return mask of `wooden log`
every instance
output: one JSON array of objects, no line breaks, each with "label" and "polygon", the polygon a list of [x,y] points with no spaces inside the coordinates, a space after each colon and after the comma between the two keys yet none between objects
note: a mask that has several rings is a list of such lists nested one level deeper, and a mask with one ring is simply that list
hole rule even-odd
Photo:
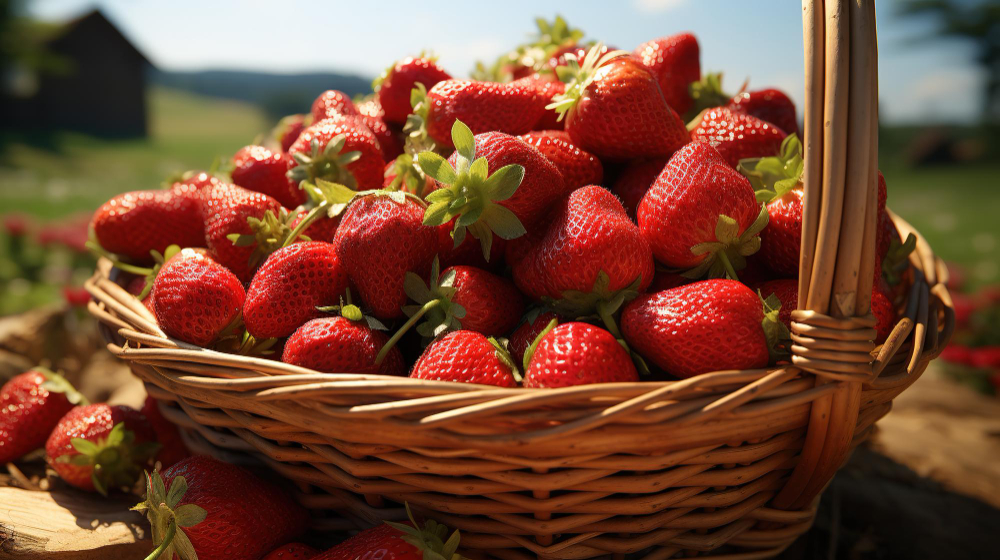
[{"label": "wooden log", "polygon": [[131,498],[107,498],[70,491],[40,492],[11,487],[0,487],[0,558],[7,560],[94,560],[112,558],[142,558],[152,550],[147,523],[143,516],[129,509],[139,500]]}]

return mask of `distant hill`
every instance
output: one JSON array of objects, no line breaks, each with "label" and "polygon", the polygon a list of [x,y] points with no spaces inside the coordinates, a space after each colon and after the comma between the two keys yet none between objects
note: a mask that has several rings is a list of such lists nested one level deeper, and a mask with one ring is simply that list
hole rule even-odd
[{"label": "distant hill", "polygon": [[150,71],[149,78],[150,83],[212,97],[242,100],[260,106],[272,117],[276,118],[287,114],[308,112],[312,102],[319,93],[328,89],[338,89],[350,95],[365,94],[371,92],[371,78],[331,73],[275,74],[261,72],[216,70],[189,72],[174,72],[155,69]]}]

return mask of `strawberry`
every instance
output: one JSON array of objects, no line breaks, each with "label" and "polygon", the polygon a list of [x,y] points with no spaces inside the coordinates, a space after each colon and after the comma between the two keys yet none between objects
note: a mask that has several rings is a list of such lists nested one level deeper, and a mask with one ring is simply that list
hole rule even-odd
[{"label": "strawberry", "polygon": [[726,107],[736,112],[744,113],[771,124],[789,134],[799,132],[795,105],[785,93],[777,89],[770,88],[747,92],[741,92],[731,98]]},{"label": "strawberry", "polygon": [[414,113],[420,119],[413,125],[425,132],[428,138],[444,149],[453,148],[452,129],[455,122],[461,120],[476,134],[495,131],[512,135],[524,134],[531,130],[544,114],[547,100],[541,96],[534,84],[522,82],[501,83],[454,79],[438,82],[423,97],[418,93],[414,99]]},{"label": "strawberry", "polygon": [[283,152],[273,152],[262,146],[251,145],[240,149],[233,157],[233,169],[231,173],[233,183],[249,190],[269,195],[287,208],[295,208],[305,201],[305,195],[296,182],[287,177],[287,172],[294,164],[291,156]]},{"label": "strawberry", "polygon": [[146,494],[144,500],[133,509],[144,513],[150,522],[153,543],[158,547],[149,558],[192,560],[196,559],[257,560],[280,544],[289,542],[303,533],[309,519],[308,513],[291,499],[289,492],[259,478],[245,469],[205,456],[194,456],[179,462],[161,473],[155,472],[146,476]]},{"label": "strawberry", "polygon": [[666,102],[656,81],[640,62],[619,50],[600,55],[602,45],[598,44],[588,52],[581,65],[573,58],[568,66],[557,68],[560,78],[568,83],[565,94],[559,96],[546,108],[558,110],[566,120],[565,128],[575,145],[601,158],[620,160],[648,157],[666,157],[689,141],[690,137],[682,120]]},{"label": "strawberry", "polygon": [[642,199],[666,165],[667,160],[660,158],[644,160],[634,160],[627,165],[615,181],[611,191],[620,198],[630,219],[637,222],[637,210]]},{"label": "strawberry", "polygon": [[488,70],[482,62],[477,62],[474,74],[480,79],[501,82],[518,79],[547,70],[550,60],[568,52],[575,51],[584,34],[581,30],[570,27],[564,18],[558,15],[550,22],[542,18],[536,18],[537,32],[530,41],[503,55]]},{"label": "strawberry", "polygon": [[600,185],[603,178],[603,166],[597,157],[575,146],[564,131],[553,130],[533,131],[521,136],[524,141],[538,149],[548,160],[554,164],[563,176],[564,184],[567,189],[573,189],[589,185]]},{"label": "strawberry", "polygon": [[275,129],[274,134],[275,139],[280,146],[282,152],[287,152],[291,146],[306,127],[309,120],[311,120],[311,116],[299,114],[294,114],[282,118]]},{"label": "strawberry", "polygon": [[887,293],[876,283],[871,296],[871,312],[876,320],[876,337],[875,341],[878,345],[886,340],[893,330],[898,320],[898,316],[895,306]]},{"label": "strawberry", "polygon": [[292,220],[279,202],[272,197],[233,185],[224,184],[203,191],[203,210],[205,217],[205,238],[209,254],[215,261],[229,269],[243,282],[249,282],[255,269],[269,253],[281,246],[291,228],[286,224]]},{"label": "strawberry", "polygon": [[747,114],[736,112],[724,106],[706,110],[695,119],[691,133],[691,140],[710,143],[734,169],[741,159],[774,156],[778,154],[786,133],[772,124]]},{"label": "strawberry", "polygon": [[763,206],[758,206],[750,182],[731,167],[711,145],[701,142],[692,142],[674,154],[640,203],[638,210],[638,226],[658,261],[669,267],[689,270],[684,274],[691,278],[699,278],[707,272],[714,277],[725,276],[736,277],[736,271],[745,266],[745,259],[761,246],[758,234],[767,223],[767,213]]},{"label": "strawberry", "polygon": [[270,255],[255,275],[248,288],[243,309],[243,315],[247,331],[257,339],[287,337],[305,322],[323,315],[316,307],[336,303],[345,293],[348,287],[347,272],[339,261],[333,245],[325,242],[313,241],[296,243],[280,249]]},{"label": "strawberry", "polygon": [[505,266],[504,258],[507,242],[503,238],[495,237],[492,242],[489,257],[484,255],[479,241],[473,237],[468,236],[456,247],[449,236],[445,241],[445,247],[439,254],[441,266],[448,267],[461,265],[470,266],[497,273],[502,272]]},{"label": "strawberry", "polygon": [[[336,546],[313,557],[313,560],[460,560],[464,558],[456,552],[461,539],[457,530],[448,537],[448,528],[429,519],[423,526],[418,526],[410,514],[411,521],[405,524],[387,523],[365,530]],[[411,513],[407,505],[407,514]]]},{"label": "strawberry", "polygon": [[311,113],[314,123],[333,117],[340,116],[357,116],[359,113],[353,102],[349,96],[341,91],[333,90],[328,90],[319,95],[312,104]]},{"label": "strawberry", "polygon": [[607,331],[586,323],[572,322],[554,326],[554,320],[539,336],[537,341],[528,350],[525,357],[526,369],[524,380],[524,387],[543,388],[564,387],[596,383],[635,382],[639,380],[638,373],[628,353],[614,336]]},{"label": "strawberry", "polygon": [[140,411],[148,420],[156,436],[156,440],[161,446],[155,458],[164,468],[169,467],[190,455],[177,426],[164,418],[159,408],[158,401],[151,396],[147,396],[143,407]]},{"label": "strawberry", "polygon": [[773,295],[780,303],[780,308],[779,319],[787,328],[791,329],[791,312],[798,308],[798,279],[775,279],[754,285],[755,289],[761,297],[766,298]]},{"label": "strawberry", "polygon": [[524,360],[524,354],[542,331],[546,328],[551,321],[558,318],[557,314],[546,311],[544,312],[529,312],[524,321],[510,334],[509,341],[509,350],[516,364],[523,364]]},{"label": "strawberry", "polygon": [[[332,242],[340,222],[341,216],[337,215],[332,217],[321,216],[312,221],[302,233],[312,241]],[[302,210],[289,225],[293,230],[304,220],[308,217],[309,211]]]},{"label": "strawberry", "polygon": [[[534,87],[542,101],[547,105],[553,102],[556,96],[564,94],[566,90],[566,84],[560,81],[553,75],[544,76],[540,74],[534,74],[517,80],[517,82]],[[532,126],[532,130],[564,130],[564,122],[560,120],[558,112],[546,110],[537,122]]]},{"label": "strawberry", "polygon": [[289,151],[296,165],[289,170],[289,177],[296,181],[306,180],[314,183],[320,179],[342,184],[354,190],[376,189],[381,186],[384,163],[382,149],[376,136],[359,116],[336,115],[316,122],[302,132]]},{"label": "strawberry", "polygon": [[647,289],[648,292],[657,292],[691,283],[693,281],[680,274],[657,268],[654,272],[653,280]]},{"label": "strawberry", "polygon": [[388,337],[374,328],[362,315],[361,310],[351,304],[339,308],[340,316],[314,319],[302,325],[289,338],[285,345],[282,355],[283,362],[327,373],[351,373],[405,376],[406,368],[399,350],[394,347],[387,351],[382,361],[376,364],[378,353],[388,343]]},{"label": "strawberry", "polygon": [[233,273],[209,256],[190,249],[185,249],[174,255],[169,252],[153,283],[150,298],[159,325],[169,336],[203,347],[207,346],[218,339],[230,324],[239,316],[245,297],[243,285]]},{"label": "strawberry", "polygon": [[262,558],[262,560],[307,560],[312,558],[319,554],[319,551],[309,546],[302,543],[291,543],[281,546],[275,549]]},{"label": "strawberry", "polygon": [[437,183],[422,171],[416,159],[410,154],[404,153],[387,163],[384,170],[383,188],[387,190],[408,192],[422,198],[437,188]]},{"label": "strawberry", "polygon": [[16,461],[24,455],[44,445],[47,437],[63,416],[77,404],[85,403],[86,399],[62,376],[43,368],[36,368],[12,378],[0,388],[0,464]]},{"label": "strawberry", "polygon": [[383,121],[381,117],[365,115],[361,115],[360,119],[371,131],[378,141],[383,161],[391,161],[403,153],[404,149],[402,142],[398,136],[397,131]]},{"label": "strawberry", "polygon": [[105,203],[95,212],[90,225],[97,241],[104,250],[139,263],[151,262],[150,251],[164,252],[169,245],[176,244],[195,247],[206,243],[200,205],[196,196],[192,196],[191,188],[178,190],[164,190],[135,191],[117,195]]},{"label": "strawberry", "polygon": [[744,370],[764,367],[768,364],[773,342],[787,337],[775,312],[765,314],[761,299],[753,290],[734,280],[717,279],[702,281],[655,293],[641,295],[626,306],[621,317],[621,331],[631,347],[668,373],[680,377],[690,377],[706,372],[735,369]]},{"label": "strawberry", "polygon": [[496,340],[474,331],[458,330],[447,334],[430,345],[417,360],[410,374],[410,378],[455,382],[471,383],[504,387],[516,387],[520,377],[516,366],[503,346]]},{"label": "strawberry", "polygon": [[155,442],[156,436],[148,420],[139,412],[127,406],[111,406],[101,403],[75,407],[62,417],[49,436],[45,446],[49,463],[65,482],[80,489],[99,492],[105,495],[111,488],[130,488],[138,479],[143,467],[158,451],[160,446]]},{"label": "strawberry", "polygon": [[520,290],[533,299],[545,301],[567,316],[577,317],[598,312],[603,318],[614,312],[621,300],[645,289],[652,280],[654,264],[650,248],[634,223],[629,220],[622,205],[613,194],[598,185],[579,188],[555,206],[548,217],[546,226],[510,243],[507,252],[520,255],[508,260],[513,268],[514,280]]},{"label": "strawberry", "polygon": [[350,280],[358,289],[361,299],[369,306],[376,317],[385,320],[402,317],[407,298],[404,289],[405,272],[426,272],[431,262],[442,246],[439,229],[423,225],[424,207],[411,196],[399,193],[365,195],[356,199],[347,207],[333,241],[338,259],[347,270]]},{"label": "strawberry", "polygon": [[417,57],[408,57],[395,63],[384,71],[372,84],[378,102],[385,113],[385,122],[399,125],[403,125],[411,111],[411,93],[418,82],[426,88],[430,89],[439,82],[451,79],[451,75],[438,66],[436,57],[422,55]]},{"label": "strawberry", "polygon": [[700,57],[700,49],[696,37],[690,33],[682,33],[649,41],[640,45],[632,53],[657,81],[668,105],[679,114],[683,115],[691,109],[693,102],[690,93],[690,85],[701,80]]},{"label": "strawberry", "polygon": [[418,155],[418,163],[423,171],[440,183],[438,189],[425,197],[429,204],[423,222],[430,225],[443,225],[453,221],[452,233],[456,248],[464,241],[467,228],[481,242],[484,258],[489,257],[494,233],[508,240],[524,235],[526,227],[532,227],[553,203],[568,192],[560,172],[542,153],[519,138],[496,132],[474,135],[461,121],[456,121],[452,133],[457,149],[447,161],[433,152],[423,152]]}]

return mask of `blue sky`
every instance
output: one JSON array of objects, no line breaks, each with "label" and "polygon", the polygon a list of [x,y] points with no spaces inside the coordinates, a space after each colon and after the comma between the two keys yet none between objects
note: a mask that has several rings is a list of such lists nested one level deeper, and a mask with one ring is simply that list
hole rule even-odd
[{"label": "blue sky", "polygon": [[[723,71],[728,89],[733,91],[748,77],[751,88],[773,86],[785,89],[801,106],[802,88],[801,14],[797,0],[622,0],[616,9],[609,1],[415,1],[200,0],[36,0],[27,2],[29,14],[44,19],[61,20],[97,6],[160,68],[178,70],[223,68],[286,72],[310,70],[345,71],[373,77],[393,60],[429,48],[439,54],[442,65],[456,75],[465,75],[476,59],[489,60],[522,40],[534,28],[533,17],[561,14],[590,37],[629,50],[646,40],[690,29],[700,38],[703,71]],[[880,71],[882,118],[892,122],[974,120],[979,110],[981,74],[971,63],[970,47],[958,41],[912,41],[930,29],[929,22],[896,17],[899,0],[879,1]]]}]

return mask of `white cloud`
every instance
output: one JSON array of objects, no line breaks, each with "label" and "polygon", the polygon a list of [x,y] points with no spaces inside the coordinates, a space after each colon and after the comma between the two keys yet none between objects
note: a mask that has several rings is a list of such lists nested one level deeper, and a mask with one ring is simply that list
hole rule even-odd
[{"label": "white cloud", "polygon": [[637,11],[645,13],[659,13],[669,11],[677,8],[687,3],[687,0],[634,0],[633,4]]},{"label": "white cloud", "polygon": [[434,44],[432,51],[438,55],[440,64],[455,76],[465,76],[473,67],[476,61],[481,60],[488,64],[512,47],[511,41],[505,41],[499,37],[486,36],[469,42],[458,43],[450,42],[442,42]]}]

